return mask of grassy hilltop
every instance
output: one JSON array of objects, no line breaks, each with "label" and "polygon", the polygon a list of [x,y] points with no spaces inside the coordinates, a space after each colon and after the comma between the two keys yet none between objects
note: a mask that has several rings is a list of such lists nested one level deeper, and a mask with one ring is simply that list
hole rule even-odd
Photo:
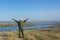
[{"label": "grassy hilltop", "polygon": [[[58,27],[45,28],[38,29],[26,30],[24,32],[25,36],[25,40],[60,40],[60,26],[56,26]],[[3,31],[5,32],[0,32],[0,40],[24,40],[22,38],[18,38],[18,31]]]}]

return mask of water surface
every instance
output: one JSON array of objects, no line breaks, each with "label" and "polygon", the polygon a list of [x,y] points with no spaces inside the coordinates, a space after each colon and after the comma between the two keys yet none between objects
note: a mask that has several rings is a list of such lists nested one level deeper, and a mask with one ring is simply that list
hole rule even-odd
[{"label": "water surface", "polygon": [[[39,25],[29,26],[22,27],[25,29],[35,28],[39,28],[46,27],[55,26],[51,24],[37,24]],[[7,26],[3,27],[0,27],[0,33],[1,31],[12,30],[18,30],[18,26],[11,26],[5,27]]]}]

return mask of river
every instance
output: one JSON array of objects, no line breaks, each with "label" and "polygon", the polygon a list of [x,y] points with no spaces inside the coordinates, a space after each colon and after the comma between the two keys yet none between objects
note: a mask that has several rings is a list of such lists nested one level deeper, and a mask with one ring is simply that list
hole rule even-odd
[{"label": "river", "polygon": [[[35,28],[41,28],[46,27],[55,26],[51,24],[37,24],[39,25],[29,26],[25,26],[22,28],[26,29]],[[7,26],[3,27],[0,27],[0,32],[10,30],[18,30],[18,26],[10,26],[6,27]]]}]

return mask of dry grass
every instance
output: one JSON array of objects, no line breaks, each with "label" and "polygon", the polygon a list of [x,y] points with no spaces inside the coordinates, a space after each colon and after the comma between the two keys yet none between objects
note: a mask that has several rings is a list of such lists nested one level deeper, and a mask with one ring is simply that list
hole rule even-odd
[{"label": "dry grass", "polygon": [[[25,30],[24,32],[25,36],[25,40],[60,40],[60,28],[41,28],[43,29],[38,29],[34,30],[36,29],[32,30]],[[24,40],[22,38],[18,38],[18,31],[12,31],[8,32],[10,31],[6,31],[4,32],[0,32],[0,40]]]}]

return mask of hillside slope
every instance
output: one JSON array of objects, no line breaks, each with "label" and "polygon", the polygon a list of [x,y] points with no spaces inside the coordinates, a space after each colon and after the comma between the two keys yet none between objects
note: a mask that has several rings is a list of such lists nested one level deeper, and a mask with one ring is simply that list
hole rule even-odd
[{"label": "hillside slope", "polygon": [[[55,27],[53,28],[46,28],[36,29],[32,30],[34,29],[30,30],[25,30],[24,32],[25,36],[25,40],[60,40],[60,28],[59,27]],[[0,40],[24,40],[22,38],[18,38],[18,31],[6,31],[4,32],[0,32]]]}]

